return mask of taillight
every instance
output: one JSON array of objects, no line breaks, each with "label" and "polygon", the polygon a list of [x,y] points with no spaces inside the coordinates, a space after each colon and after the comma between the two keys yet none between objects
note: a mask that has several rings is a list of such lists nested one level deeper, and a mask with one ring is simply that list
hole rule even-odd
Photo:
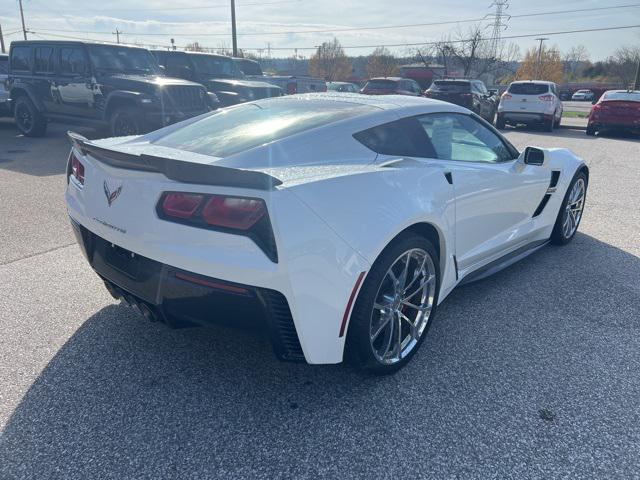
[{"label": "taillight", "polygon": [[232,197],[212,196],[208,201],[202,212],[202,217],[207,224],[225,228],[243,230],[247,230],[253,226],[266,212],[266,208],[263,200],[259,199]]},{"label": "taillight", "polygon": [[166,194],[162,203],[162,210],[167,216],[178,218],[190,218],[195,212],[202,202],[204,195],[175,192]]},{"label": "taillight", "polygon": [[291,82],[287,84],[287,93],[291,95],[297,93],[297,85],[295,82]]},{"label": "taillight", "polygon": [[549,102],[554,100],[554,96],[550,94],[545,94],[547,95],[538,96],[539,100],[545,101],[549,101]]},{"label": "taillight", "polygon": [[262,199],[245,197],[203,194],[190,192],[164,192],[157,204],[156,211],[159,217],[164,220],[183,224],[199,228],[221,231],[250,237],[267,255],[272,261],[277,262],[277,250],[269,217],[265,203]]},{"label": "taillight", "polygon": [[503,100],[508,100],[512,99],[512,95],[508,94],[509,93],[504,93],[501,98]]},{"label": "taillight", "polygon": [[69,161],[70,165],[70,174],[82,185],[84,185],[85,175],[85,170],[83,165],[76,156],[73,152],[71,152]]}]

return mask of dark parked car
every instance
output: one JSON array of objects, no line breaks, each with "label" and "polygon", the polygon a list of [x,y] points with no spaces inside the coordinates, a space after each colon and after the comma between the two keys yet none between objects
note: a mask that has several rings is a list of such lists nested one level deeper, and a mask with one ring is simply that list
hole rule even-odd
[{"label": "dark parked car", "polygon": [[244,75],[249,76],[264,76],[263,72],[259,62],[249,59],[233,57],[231,58],[237,67]]},{"label": "dark parked car", "polygon": [[483,82],[479,80],[459,79],[445,79],[441,80],[435,80],[425,93],[426,97],[449,102],[468,108],[489,122],[493,124],[498,106],[497,97],[493,93],[488,90]]},{"label": "dark parked car", "polygon": [[203,53],[175,51],[153,51],[160,65],[164,67],[167,74],[173,76],[195,81],[206,86],[209,91],[216,94],[222,107],[254,100],[282,95],[282,89],[274,85],[264,82],[245,79],[243,73],[231,57]]},{"label": "dark parked car", "polygon": [[43,136],[49,119],[109,127],[111,136],[136,135],[207,112],[216,106],[216,98],[208,94],[202,85],[180,79],[165,77],[151,53],[146,49],[116,45],[61,41],[15,41],[11,43],[8,83],[11,99],[11,107],[18,129],[27,136]]},{"label": "dark parked car", "polygon": [[418,96],[422,95],[420,85],[415,81],[410,79],[397,77],[382,77],[378,78],[372,78],[365,84],[360,93],[371,95],[401,95]]},{"label": "dark parked car", "polygon": [[7,77],[8,69],[8,55],[4,54],[0,54],[0,116],[6,116],[9,112],[9,92],[6,90],[5,83]]},{"label": "dark parked car", "polygon": [[610,130],[620,130],[640,133],[640,90],[612,90],[605,92],[597,102],[592,106],[589,116],[586,134],[592,136],[599,132]]}]

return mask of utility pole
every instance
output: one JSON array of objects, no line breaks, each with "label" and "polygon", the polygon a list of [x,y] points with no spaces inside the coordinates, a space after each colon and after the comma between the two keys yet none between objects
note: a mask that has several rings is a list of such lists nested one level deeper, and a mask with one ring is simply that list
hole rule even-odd
[{"label": "utility pole", "polygon": [[[636,71],[635,80],[633,88],[633,90],[639,90],[640,88],[640,60],[639,58]],[[1,34],[0,36],[1,38]]]},{"label": "utility pole", "polygon": [[535,40],[540,41],[539,46],[537,64],[537,76],[539,80],[540,78],[542,67],[542,52],[543,42],[549,39],[547,38],[536,38]]},{"label": "utility pole", "polygon": [[123,33],[116,28],[115,32],[111,32],[115,35],[116,35],[118,45],[119,43],[120,45],[120,34]]},{"label": "utility pole", "polygon": [[5,53],[5,46],[4,39],[3,37],[1,23],[0,25],[0,51],[1,53]]},{"label": "utility pole", "polygon": [[236,25],[235,1],[236,0],[231,0],[231,10],[232,32],[232,44],[233,56],[236,57],[238,56]]},{"label": "utility pole", "polygon": [[21,18],[23,35],[24,36],[24,40],[27,40],[27,31],[25,25],[23,9],[22,0],[19,0],[19,5]]}]

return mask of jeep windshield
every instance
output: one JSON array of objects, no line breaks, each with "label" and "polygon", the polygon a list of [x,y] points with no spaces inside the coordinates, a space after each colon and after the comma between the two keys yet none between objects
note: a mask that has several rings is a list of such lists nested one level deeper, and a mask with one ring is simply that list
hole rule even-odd
[{"label": "jeep windshield", "polygon": [[145,74],[156,75],[160,73],[154,57],[149,51],[139,48],[121,47],[106,45],[95,45],[89,47],[89,54],[93,65],[97,70],[109,72],[115,72],[129,74]]},{"label": "jeep windshield", "polygon": [[217,56],[213,55],[191,54],[189,56],[193,65],[194,65],[196,72],[201,75],[209,75],[215,77],[235,78],[238,75],[235,75],[236,70],[233,61],[230,57]]}]

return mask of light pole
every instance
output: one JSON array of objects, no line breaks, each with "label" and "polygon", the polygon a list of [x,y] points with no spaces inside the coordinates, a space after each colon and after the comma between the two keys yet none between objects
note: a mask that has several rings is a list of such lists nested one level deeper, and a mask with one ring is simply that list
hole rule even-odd
[{"label": "light pole", "polygon": [[232,33],[232,44],[233,56],[236,57],[238,56],[237,42],[236,27],[235,1],[236,0],[231,0],[231,11]]},{"label": "light pole", "polygon": [[25,25],[23,9],[22,0],[19,0],[19,5],[21,18],[23,35],[24,36],[24,40],[27,40],[27,31]]},{"label": "light pole", "polygon": [[536,38],[536,40],[540,42],[539,46],[537,62],[537,72],[536,76],[540,78],[542,67],[542,52],[543,42],[549,38]]}]

